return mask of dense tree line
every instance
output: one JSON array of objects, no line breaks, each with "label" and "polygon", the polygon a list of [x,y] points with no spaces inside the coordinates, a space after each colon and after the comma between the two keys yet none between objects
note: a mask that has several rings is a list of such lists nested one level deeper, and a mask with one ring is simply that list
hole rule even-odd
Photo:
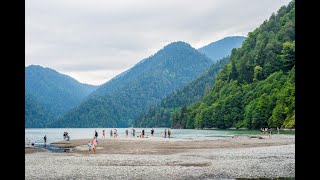
[{"label": "dense tree line", "polygon": [[229,63],[225,66],[219,74],[213,88],[205,95],[203,99],[190,106],[184,107],[171,115],[171,123],[172,127],[190,128],[200,128],[209,127],[225,128],[236,127],[259,128],[264,126],[275,127],[283,127],[290,128],[295,127],[295,2],[291,1],[288,6],[281,7],[277,13],[272,15],[268,20],[264,21],[260,27],[249,33],[241,48],[232,50]]}]

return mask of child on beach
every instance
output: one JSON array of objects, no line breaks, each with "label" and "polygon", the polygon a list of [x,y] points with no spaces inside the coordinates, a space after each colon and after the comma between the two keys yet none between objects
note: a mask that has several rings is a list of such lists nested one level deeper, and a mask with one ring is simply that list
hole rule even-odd
[{"label": "child on beach", "polygon": [[87,145],[88,145],[89,149],[89,153],[90,153],[92,145],[90,140]]},{"label": "child on beach", "polygon": [[168,131],[168,138],[170,138],[171,132],[169,128]]}]

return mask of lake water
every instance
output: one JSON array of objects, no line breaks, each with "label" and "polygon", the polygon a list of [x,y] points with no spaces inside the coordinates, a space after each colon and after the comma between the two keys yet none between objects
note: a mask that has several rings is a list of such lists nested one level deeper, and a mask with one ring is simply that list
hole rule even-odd
[{"label": "lake water", "polygon": [[[39,145],[44,143],[43,138],[46,134],[48,144],[54,142],[63,140],[63,134],[66,130],[69,133],[70,139],[79,139],[92,138],[96,129],[98,132],[98,138],[102,137],[102,130],[105,129],[106,133],[106,138],[110,138],[110,130],[115,128],[25,128],[25,138],[34,143]],[[259,130],[208,130],[186,129],[170,129],[172,133],[170,136],[176,139],[209,139],[213,140],[218,139],[232,138],[233,135],[242,134],[252,134],[261,135]],[[125,130],[128,129],[129,133],[129,137],[132,137],[131,132],[131,128],[117,128],[118,138],[125,137]],[[161,137],[162,132],[166,128],[154,128],[155,132],[155,137]],[[135,136],[140,135],[143,128],[135,128],[136,132]],[[145,128],[145,136],[151,136],[150,132],[151,128]],[[280,131],[280,134],[294,134],[294,131]],[[275,130],[273,134],[277,133]]]}]

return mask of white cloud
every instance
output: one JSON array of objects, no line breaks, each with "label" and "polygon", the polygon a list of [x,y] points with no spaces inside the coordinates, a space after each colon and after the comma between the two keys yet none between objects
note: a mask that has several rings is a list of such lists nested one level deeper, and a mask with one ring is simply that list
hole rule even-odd
[{"label": "white cloud", "polygon": [[70,75],[81,82],[92,84],[101,84],[125,70],[131,67],[139,61],[151,55],[168,43],[181,40],[190,43],[193,47],[198,48],[214,41],[221,39],[226,36],[237,35],[242,35],[246,36],[248,32],[252,31],[270,16],[272,12],[276,12],[282,5],[287,5],[290,0],[203,0],[199,1],[189,0],[164,0],[160,1],[144,0],[129,1],[125,0],[27,0],[26,4],[26,65],[37,64],[55,69],[62,73]]}]

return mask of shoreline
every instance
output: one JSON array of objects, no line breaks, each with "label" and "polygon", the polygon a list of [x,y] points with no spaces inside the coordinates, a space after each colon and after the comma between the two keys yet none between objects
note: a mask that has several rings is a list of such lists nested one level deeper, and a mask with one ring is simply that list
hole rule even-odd
[{"label": "shoreline", "polygon": [[41,151],[25,154],[25,173],[26,179],[49,179],[53,178],[74,179],[177,179],[211,179],[260,178],[295,177],[295,135],[274,135],[270,140],[267,135],[238,135],[233,138],[213,140],[194,140],[190,139],[182,140],[178,139],[148,138],[114,138],[98,139],[97,153],[89,153],[87,144],[90,139],[85,139],[71,140],[67,142],[62,141],[52,143],[49,145],[65,148],[70,148],[70,152],[56,153],[48,151]]},{"label": "shoreline", "polygon": [[[242,134],[238,134],[233,136],[230,138],[209,140],[211,139],[178,139],[172,138],[150,137],[141,138],[137,137],[129,137],[107,138],[103,139],[98,137],[98,142],[100,142],[97,147],[101,149],[106,145],[110,146],[115,145],[119,146],[120,143],[128,143],[137,142],[138,144],[142,142],[151,143],[152,147],[158,143],[159,146],[164,146],[168,143],[174,143],[177,149],[182,143],[186,147],[192,147],[192,149],[205,149],[212,148],[210,149],[221,148],[240,148],[247,147],[245,148],[256,147],[263,147],[284,145],[291,144],[286,141],[273,141],[274,137],[279,140],[280,139],[295,139],[295,135],[277,134],[273,135],[271,140],[267,134],[260,135]],[[68,141],[64,140],[50,143],[46,146],[51,146],[55,148],[63,150],[58,153],[70,152],[81,153],[85,150],[78,150],[80,146],[80,149],[86,149],[83,147],[88,147],[87,143],[93,139],[86,138],[88,139],[76,139]],[[32,146],[26,145],[25,148],[26,154],[34,153],[39,152],[54,152],[49,149],[37,146]],[[270,140],[265,142],[261,141],[260,142],[254,141],[248,141],[245,143],[241,142],[246,139],[247,140],[251,139],[264,140]],[[121,153],[121,151],[117,151],[116,153]],[[127,147],[129,149],[131,148]]]}]

